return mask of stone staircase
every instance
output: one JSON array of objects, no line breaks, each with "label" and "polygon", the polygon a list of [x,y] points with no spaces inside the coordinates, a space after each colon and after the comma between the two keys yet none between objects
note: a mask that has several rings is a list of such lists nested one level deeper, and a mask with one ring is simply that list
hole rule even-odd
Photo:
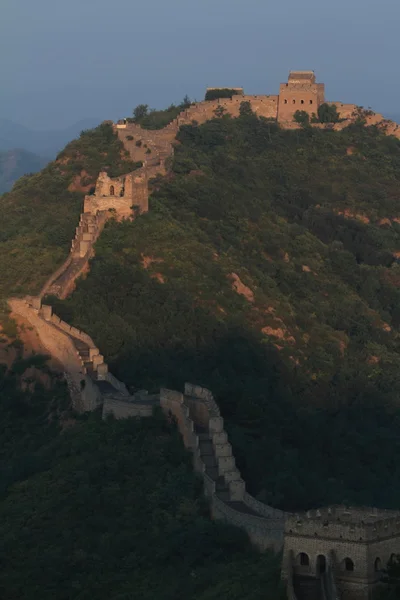
[{"label": "stone staircase", "polygon": [[230,482],[234,481],[241,482],[242,480],[240,473],[234,463],[234,457],[232,456],[233,465],[226,471],[222,470],[218,465],[216,454],[211,434],[205,428],[201,427],[195,426],[195,431],[198,435],[199,441],[200,456],[205,466],[205,471],[206,475],[215,482],[215,491],[217,498],[233,509],[244,514],[256,516],[260,517],[260,514],[248,506],[243,501],[232,499],[232,495],[230,487]]},{"label": "stone staircase", "polygon": [[294,577],[293,582],[293,586],[295,595],[298,600],[322,600],[323,596],[321,583],[321,579],[312,577],[302,576],[299,575]]},{"label": "stone staircase", "polygon": [[72,290],[76,279],[83,273],[88,264],[89,259],[93,256],[93,245],[98,238],[107,220],[107,214],[103,211],[96,214],[86,213],[81,213],[79,224],[76,230],[75,236],[71,244],[70,255],[60,268],[53,274],[45,284],[40,293],[41,299],[46,295],[54,295],[64,300]]}]

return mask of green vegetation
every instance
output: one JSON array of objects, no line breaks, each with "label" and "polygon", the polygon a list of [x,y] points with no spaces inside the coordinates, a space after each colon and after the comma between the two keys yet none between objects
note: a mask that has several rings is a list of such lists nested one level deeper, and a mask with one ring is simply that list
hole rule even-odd
[{"label": "green vegetation", "polygon": [[[156,389],[161,385],[180,389],[186,379],[213,389],[226,420],[237,461],[251,492],[266,502],[288,509],[343,502],[392,507],[400,506],[400,468],[395,460],[400,437],[399,281],[400,273],[395,254],[399,247],[398,203],[400,142],[355,124],[339,133],[309,128],[284,132],[276,125],[243,110],[238,120],[225,115],[200,127],[182,127],[173,163],[174,178],[155,182],[149,213],[132,223],[110,224],[99,241],[90,274],[68,301],[57,303],[57,313],[90,333],[106,356],[114,373],[131,385]],[[233,289],[242,282],[247,298]]]},{"label": "green vegetation", "polygon": [[[400,502],[400,468],[396,455],[400,447],[399,372],[400,291],[398,194],[400,174],[400,142],[358,122],[340,132],[308,128],[284,132],[276,124],[255,116],[243,101],[238,120],[223,114],[202,126],[182,127],[169,178],[154,180],[149,213],[131,222],[110,222],[98,242],[90,274],[67,301],[54,301],[58,315],[93,335],[115,374],[133,387],[181,389],[185,380],[212,388],[221,407],[236,459],[251,492],[267,503],[290,510],[332,503],[360,504],[399,508]],[[31,366],[51,379],[43,356],[24,361],[21,354],[10,371],[0,368],[0,482],[0,588],[5,599],[130,598],[214,600],[222,598],[251,600],[280,598],[278,559],[253,553],[241,531],[210,521],[200,486],[175,427],[156,413],[152,419],[102,422],[97,414],[78,419],[68,411],[65,385],[55,377],[49,388],[31,379]],[[74,142],[39,174],[19,180],[12,193],[2,196],[3,226],[0,238],[0,295],[34,290],[66,254],[82,203],[82,186],[90,186],[105,165],[114,176],[133,169],[110,126],[105,124]],[[398,574],[387,568],[392,597],[398,597]],[[74,428],[59,428],[75,419]],[[4,334],[14,334],[8,322]]]},{"label": "green vegetation", "polygon": [[107,166],[111,177],[131,171],[137,167],[130,159],[122,144],[114,133],[111,124],[104,123],[95,129],[82,132],[80,138],[70,143],[58,156],[56,161],[50,163],[39,173],[22,177],[14,186],[12,191],[0,197],[2,221],[0,236],[0,299],[15,294],[31,293],[37,291],[45,280],[59,265],[66,258],[83,203],[84,190],[94,186],[99,170]]},{"label": "green vegetation", "polygon": [[199,480],[192,472],[190,456],[184,449],[178,432],[159,415],[151,419],[102,422],[99,415],[82,418],[60,435],[57,416],[63,415],[64,424],[68,424],[65,386],[55,380],[50,391],[36,383],[25,392],[20,388],[27,369],[34,366],[43,372],[47,371],[43,357],[34,357],[30,361],[16,360],[10,373],[0,367],[0,475],[0,559],[2,567],[0,575],[1,597],[8,600],[62,600],[109,599],[174,600],[181,597],[190,600],[263,600],[266,588],[272,600],[283,598],[279,581],[279,559],[268,554],[260,555],[250,548],[247,538],[241,531],[210,520]]},{"label": "green vegetation", "polygon": [[215,100],[221,98],[231,98],[235,95],[237,95],[241,93],[237,90],[229,88],[218,88],[214,89],[208,89],[205,95],[205,99],[206,101],[210,101]]},{"label": "green vegetation", "polygon": [[189,97],[186,95],[181,103],[177,105],[171,104],[167,109],[163,110],[149,109],[148,104],[139,104],[133,111],[133,118],[127,118],[128,122],[136,123],[145,129],[154,130],[162,129],[175,119],[179,114],[183,110],[190,107],[192,103]]},{"label": "green vegetation", "polygon": [[294,113],[293,117],[294,121],[304,126],[308,126],[310,122],[310,117],[308,113],[306,111],[302,110],[298,110]]},{"label": "green vegetation", "polygon": [[318,108],[318,118],[319,122],[324,123],[336,123],[340,120],[336,105],[330,105],[326,103],[322,103]]}]

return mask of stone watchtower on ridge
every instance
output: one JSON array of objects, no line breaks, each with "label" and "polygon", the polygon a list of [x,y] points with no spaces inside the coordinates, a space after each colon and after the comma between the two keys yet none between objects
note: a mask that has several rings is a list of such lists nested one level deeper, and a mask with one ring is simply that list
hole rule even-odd
[{"label": "stone watchtower on ridge", "polygon": [[288,82],[280,85],[278,109],[278,122],[289,122],[293,121],[293,115],[298,110],[302,110],[306,112],[311,116],[314,112],[316,114],[319,106],[325,101],[325,85],[322,83],[316,83],[316,77],[314,71],[291,71],[289,74]]},{"label": "stone watchtower on ridge", "polygon": [[282,577],[288,582],[288,586],[294,593],[290,596],[302,600],[308,600],[313,597],[338,598],[345,600],[371,600],[374,596],[382,576],[382,571],[390,560],[400,552],[400,512],[370,508],[350,508],[342,506],[335,506],[287,516],[285,526]]}]

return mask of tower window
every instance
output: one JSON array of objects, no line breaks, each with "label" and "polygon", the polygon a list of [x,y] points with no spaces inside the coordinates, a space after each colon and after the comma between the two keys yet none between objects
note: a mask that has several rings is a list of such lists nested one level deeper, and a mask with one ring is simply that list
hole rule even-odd
[{"label": "tower window", "polygon": [[304,104],[304,100],[301,100],[301,104]]},{"label": "tower window", "polygon": [[297,556],[296,563],[297,564],[304,567],[310,565],[310,561],[309,557],[306,553],[302,552]]},{"label": "tower window", "polygon": [[284,99],[284,104],[287,104],[288,101],[286,100],[288,99]]},{"label": "tower window", "polygon": [[344,562],[344,566],[346,571],[350,571],[350,572],[354,571],[354,562],[349,558],[345,558]]},{"label": "tower window", "polygon": [[311,100],[309,102],[311,106],[313,104],[313,100]]},{"label": "tower window", "polygon": [[296,103],[295,99],[293,99],[292,102],[294,105]]}]

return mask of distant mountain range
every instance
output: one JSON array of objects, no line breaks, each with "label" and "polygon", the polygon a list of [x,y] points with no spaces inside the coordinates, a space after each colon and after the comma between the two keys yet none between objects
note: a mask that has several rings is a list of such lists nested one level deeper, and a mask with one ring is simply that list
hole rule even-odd
[{"label": "distant mountain range", "polygon": [[24,126],[5,119],[0,119],[0,151],[5,151],[20,148],[39,155],[46,156],[52,159],[69,141],[77,137],[83,129],[88,129],[97,125],[99,121],[96,119],[84,119],[64,129],[43,131],[32,130]]},{"label": "distant mountain range", "polygon": [[42,169],[49,161],[48,159],[22,149],[14,149],[4,152],[0,152],[0,194],[10,190],[15,182],[23,175],[36,172]]},{"label": "distant mountain range", "polygon": [[57,130],[41,131],[32,130],[24,126],[5,119],[0,119],[0,194],[10,190],[15,181],[23,175],[29,173],[36,172],[43,168],[49,161],[54,159],[59,151],[63,149],[67,143],[78,136],[82,130],[95,127],[99,121],[95,119],[84,119],[67,128]]}]

